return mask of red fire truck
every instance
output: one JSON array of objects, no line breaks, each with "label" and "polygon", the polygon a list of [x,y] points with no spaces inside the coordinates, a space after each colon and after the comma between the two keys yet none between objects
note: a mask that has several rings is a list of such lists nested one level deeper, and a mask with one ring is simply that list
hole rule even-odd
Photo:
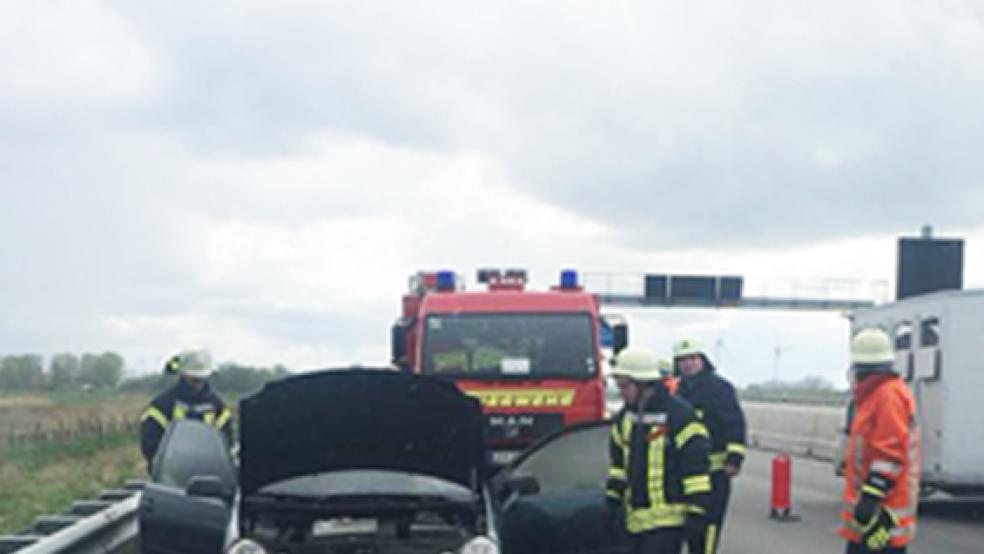
[{"label": "red fire truck", "polygon": [[453,380],[463,391],[481,400],[486,417],[486,441],[495,464],[507,462],[516,451],[547,434],[574,423],[601,419],[606,414],[602,343],[617,352],[628,340],[624,323],[610,324],[600,316],[597,297],[582,290],[576,271],[564,270],[559,284],[548,291],[527,291],[524,270],[479,270],[478,281],[487,285],[487,291],[464,292],[463,280],[452,271],[420,272],[410,278],[409,293],[403,296],[402,315],[392,328],[393,363],[404,371],[437,375]]}]

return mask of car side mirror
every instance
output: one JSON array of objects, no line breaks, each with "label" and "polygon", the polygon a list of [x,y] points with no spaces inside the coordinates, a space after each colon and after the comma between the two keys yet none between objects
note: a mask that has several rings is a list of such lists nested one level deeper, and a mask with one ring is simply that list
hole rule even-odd
[{"label": "car side mirror", "polygon": [[186,494],[191,497],[213,498],[221,500],[228,503],[233,500],[234,494],[218,477],[210,475],[192,477],[189,481],[186,488]]},{"label": "car side mirror", "polygon": [[510,494],[515,494],[521,496],[533,495],[540,492],[540,485],[536,477],[529,475],[514,475],[507,478],[503,483],[503,492]]}]

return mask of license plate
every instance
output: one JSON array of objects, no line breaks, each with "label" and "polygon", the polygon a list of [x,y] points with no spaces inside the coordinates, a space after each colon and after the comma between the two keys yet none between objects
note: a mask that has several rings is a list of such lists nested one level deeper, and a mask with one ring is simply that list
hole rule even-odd
[{"label": "license plate", "polygon": [[327,536],[357,534],[374,534],[378,532],[379,525],[377,519],[371,518],[339,518],[327,520],[318,520],[313,523],[312,534],[315,536]]},{"label": "license plate", "polygon": [[491,462],[496,465],[504,465],[510,463],[514,460],[519,456],[519,451],[493,451],[491,455]]}]

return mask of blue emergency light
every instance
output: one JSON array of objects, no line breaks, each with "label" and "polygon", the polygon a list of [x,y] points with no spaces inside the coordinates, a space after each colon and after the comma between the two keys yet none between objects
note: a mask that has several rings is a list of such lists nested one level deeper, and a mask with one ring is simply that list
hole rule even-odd
[{"label": "blue emergency light", "polygon": [[572,289],[578,287],[578,275],[576,270],[570,269],[566,269],[561,271],[560,280],[560,287],[563,289]]},{"label": "blue emergency light", "polygon": [[436,278],[436,289],[439,291],[454,291],[456,287],[456,281],[454,271],[438,271]]}]

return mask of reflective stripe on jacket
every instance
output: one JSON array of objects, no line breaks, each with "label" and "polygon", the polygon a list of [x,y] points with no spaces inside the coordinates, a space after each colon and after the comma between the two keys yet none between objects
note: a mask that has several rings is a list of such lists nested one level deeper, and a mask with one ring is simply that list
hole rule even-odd
[{"label": "reflective stripe on jacket", "polygon": [[211,425],[220,430],[228,444],[232,444],[232,412],[207,384],[204,389],[196,390],[180,380],[176,385],[157,395],[146,408],[141,417],[141,450],[148,464],[153,460],[162,439],[171,422],[186,419],[195,419]]},{"label": "reflective stripe on jacket", "polygon": [[610,447],[611,464],[606,494],[624,504],[627,530],[632,534],[663,527],[680,527],[689,511],[704,512],[708,509],[711,486],[708,468],[708,437],[706,429],[688,404],[671,396],[663,388],[647,400],[645,410],[640,412],[627,408],[623,409],[614,420],[611,428]]},{"label": "reflective stripe on jacket", "polygon": [[[914,538],[919,488],[919,433],[914,399],[904,382],[896,375],[874,375],[862,380],[855,393],[855,409],[850,427],[845,456],[845,470],[840,534],[852,542],[860,542],[862,536],[853,520],[853,508],[864,493],[881,499],[880,503],[894,512],[901,524],[891,532],[890,546],[904,546]],[[871,484],[873,473],[879,482],[888,482],[887,491]]]}]

